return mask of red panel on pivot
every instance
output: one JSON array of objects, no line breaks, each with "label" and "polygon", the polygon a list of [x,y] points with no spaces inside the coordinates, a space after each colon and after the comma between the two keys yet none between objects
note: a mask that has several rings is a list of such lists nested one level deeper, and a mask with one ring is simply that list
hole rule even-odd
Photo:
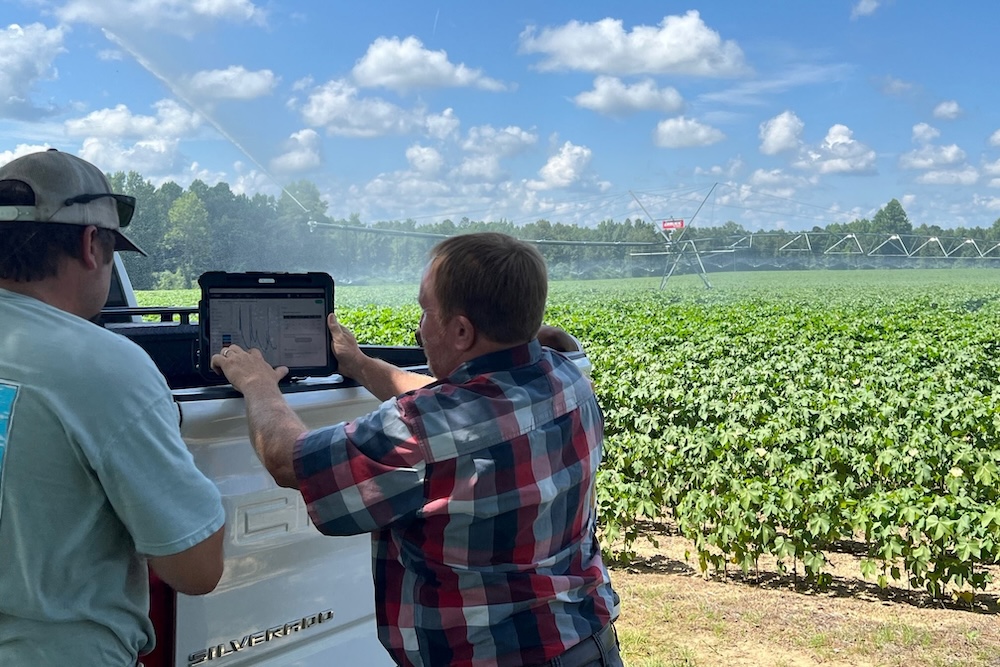
[{"label": "red panel on pivot", "polygon": [[684,219],[669,219],[662,221],[662,229],[667,230],[682,229],[684,226]]}]

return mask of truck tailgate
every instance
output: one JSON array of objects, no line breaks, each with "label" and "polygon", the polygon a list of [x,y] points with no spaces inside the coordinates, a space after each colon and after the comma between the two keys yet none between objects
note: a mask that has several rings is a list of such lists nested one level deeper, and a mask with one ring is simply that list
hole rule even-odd
[{"label": "truck tailgate", "polygon": [[[393,665],[376,635],[369,535],[333,538],[322,535],[312,527],[299,492],[277,487],[249,445],[243,399],[238,397],[199,399],[190,392],[179,400],[183,435],[200,469],[219,486],[227,514],[225,537],[225,572],[215,592],[195,597],[177,594],[174,665],[325,665],[334,664]],[[286,394],[288,401],[310,428],[332,424],[364,414],[376,407],[378,401],[361,387],[348,387]]]}]

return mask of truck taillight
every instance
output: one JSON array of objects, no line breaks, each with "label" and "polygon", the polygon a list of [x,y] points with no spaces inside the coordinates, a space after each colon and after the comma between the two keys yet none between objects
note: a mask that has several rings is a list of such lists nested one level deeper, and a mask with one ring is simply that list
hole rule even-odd
[{"label": "truck taillight", "polygon": [[155,631],[156,645],[151,653],[140,657],[140,661],[143,667],[170,667],[174,664],[175,634],[175,614],[176,592],[167,584],[160,579],[151,569],[149,573],[150,603],[149,617]]}]

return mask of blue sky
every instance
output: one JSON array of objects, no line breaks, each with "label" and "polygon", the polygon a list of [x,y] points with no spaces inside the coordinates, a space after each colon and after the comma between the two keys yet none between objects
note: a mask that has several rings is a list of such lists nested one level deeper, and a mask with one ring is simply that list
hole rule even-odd
[{"label": "blue sky", "polygon": [[335,219],[358,214],[363,222],[411,218],[426,224],[443,218],[559,222],[593,225],[604,219],[687,217],[706,225],[734,220],[750,230],[799,229],[871,216],[893,197],[900,200],[914,225],[988,226],[1000,217],[1000,88],[991,59],[1000,4],[991,2],[945,4],[923,0],[649,2],[382,2],[207,0],[0,0],[0,163],[48,145],[79,154],[107,171],[136,170],[155,183],[226,182],[238,192],[280,195],[282,186],[304,178],[317,184]]}]

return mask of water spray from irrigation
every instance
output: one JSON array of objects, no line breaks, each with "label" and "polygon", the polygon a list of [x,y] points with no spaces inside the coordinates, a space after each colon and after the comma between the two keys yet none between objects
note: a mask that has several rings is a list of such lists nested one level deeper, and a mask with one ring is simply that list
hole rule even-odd
[{"label": "water spray from irrigation", "polygon": [[[311,213],[292,193],[279,182],[277,178],[210,113],[203,106],[196,103],[182,88],[164,74],[148,59],[140,53],[137,49],[111,30],[104,28],[103,32],[108,39],[126,52],[142,67],[167,87],[173,95],[206,120],[221,135],[242,153],[266,176],[270,179],[293,201],[307,214]],[[315,225],[315,221],[310,220],[310,230]]]}]

